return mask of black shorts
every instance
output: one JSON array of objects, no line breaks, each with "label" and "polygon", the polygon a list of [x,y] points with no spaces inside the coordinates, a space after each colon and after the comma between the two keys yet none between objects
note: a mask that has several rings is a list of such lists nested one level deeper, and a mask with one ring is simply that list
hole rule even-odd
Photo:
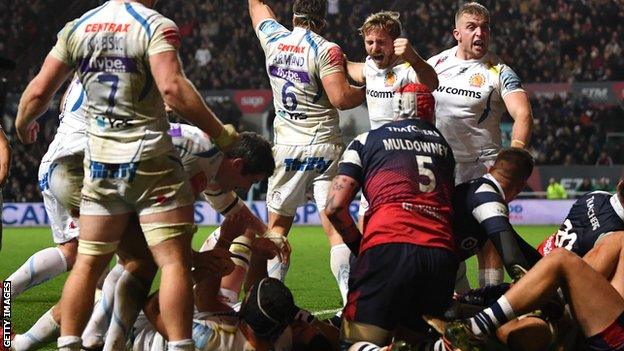
[{"label": "black shorts", "polygon": [[588,343],[589,349],[599,351],[617,351],[624,350],[624,313],[622,313],[612,324],[596,335],[588,338]]},{"label": "black shorts", "polygon": [[348,300],[342,316],[348,321],[373,325],[389,331],[400,325],[413,330],[421,330],[424,324],[422,314],[440,316],[448,308],[452,300],[456,272],[458,267],[457,259],[451,251],[438,248],[425,247],[407,243],[392,243],[372,247],[357,257],[350,274]]}]

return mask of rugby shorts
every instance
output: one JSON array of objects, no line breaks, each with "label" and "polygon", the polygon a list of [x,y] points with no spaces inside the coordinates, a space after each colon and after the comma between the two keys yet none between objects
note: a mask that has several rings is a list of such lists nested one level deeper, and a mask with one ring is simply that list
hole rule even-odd
[{"label": "rugby shorts", "polygon": [[624,350],[624,313],[622,313],[615,321],[601,332],[593,336],[587,338],[588,346],[590,350],[601,351],[617,351]]},{"label": "rugby shorts", "polygon": [[441,316],[452,302],[453,290],[458,263],[453,252],[439,248],[426,247],[408,243],[388,243],[369,248],[358,256],[351,268],[347,303],[343,311],[343,324],[351,322],[375,326],[389,332],[400,325],[414,331],[420,331],[428,329],[422,318],[423,314]]},{"label": "rugby shorts", "polygon": [[267,206],[270,211],[283,216],[294,217],[297,208],[307,203],[307,194],[311,192],[319,212],[324,209],[333,177],[336,175],[339,161],[344,148],[343,144],[320,144],[307,146],[289,145],[274,145],[273,150],[276,166],[274,174],[268,179]]},{"label": "rugby shorts", "polygon": [[486,174],[493,165],[495,160],[491,159],[492,160],[479,160],[475,162],[457,162],[455,169],[455,185],[460,184],[480,177]]},{"label": "rugby shorts", "polygon": [[85,178],[82,191],[81,214],[86,215],[114,215],[128,213],[135,213],[140,216],[163,212],[194,204],[194,196],[181,162],[175,150],[150,159],[131,163],[114,164],[91,161],[86,156],[84,161],[85,173]]}]

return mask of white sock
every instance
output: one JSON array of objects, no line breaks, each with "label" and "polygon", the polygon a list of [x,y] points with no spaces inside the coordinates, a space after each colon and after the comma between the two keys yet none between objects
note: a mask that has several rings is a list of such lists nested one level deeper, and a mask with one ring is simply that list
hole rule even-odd
[{"label": "white sock", "polygon": [[81,338],[77,336],[62,336],[58,338],[57,342],[58,350],[61,351],[80,351],[81,347]]},{"label": "white sock", "polygon": [[174,341],[169,341],[167,344],[167,350],[170,351],[194,351],[195,347],[194,343],[192,339],[186,339],[182,340]]},{"label": "white sock", "polygon": [[277,279],[283,282],[285,281],[285,277],[288,271],[290,263],[285,264],[280,261],[278,255],[272,259],[267,261],[267,270],[269,277]]},{"label": "white sock", "polygon": [[31,328],[24,334],[17,334],[12,342],[12,350],[18,351],[22,351],[34,349],[41,347],[41,346],[57,339],[60,333],[60,326],[53,318],[52,313],[52,308],[43,314]]},{"label": "white sock", "polygon": [[124,271],[124,267],[117,263],[109,273],[104,281],[102,289],[102,295],[99,301],[94,307],[94,309],[89,321],[82,335],[83,343],[84,346],[90,348],[97,348],[104,345],[104,336],[108,330],[113,311],[113,307],[115,288],[117,282]]},{"label": "white sock", "polygon": [[127,339],[130,333],[143,304],[147,296],[147,289],[141,281],[134,276],[129,271],[124,271],[118,280],[115,289],[113,314],[104,345],[104,351],[125,349]]},{"label": "white sock", "polygon": [[37,252],[30,257],[25,263],[5,280],[12,281],[12,297],[16,296],[28,289],[55,277],[67,271],[67,265],[65,257],[60,249],[55,248],[47,248]]},{"label": "white sock", "polygon": [[339,244],[331,247],[330,254],[330,264],[331,270],[337,282],[341,295],[343,303],[343,306],[346,305],[348,289],[348,285],[349,271],[350,267],[349,263],[351,252],[346,244]]},{"label": "white sock", "polygon": [[502,268],[486,268],[484,269],[479,269],[479,285],[480,287],[497,285],[501,284],[504,280],[504,272]]}]

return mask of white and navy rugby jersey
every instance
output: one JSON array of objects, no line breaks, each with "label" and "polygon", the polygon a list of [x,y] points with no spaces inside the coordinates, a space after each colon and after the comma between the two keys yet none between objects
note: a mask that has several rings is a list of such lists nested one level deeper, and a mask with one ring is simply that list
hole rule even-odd
[{"label": "white and navy rugby jersey", "polygon": [[223,215],[228,215],[236,212],[245,205],[234,191],[230,191],[224,192],[215,178],[225,155],[213,144],[211,138],[197,127],[185,124],[173,123],[169,131],[173,141],[174,147],[178,150],[183,165],[195,194],[200,194],[215,210]]},{"label": "white and navy rugby jersey", "polygon": [[514,231],[509,221],[508,207],[504,197],[504,193],[499,183],[489,173],[485,176],[457,185],[453,194],[453,230],[460,260],[464,260],[473,255],[481,248],[491,235],[505,231]]},{"label": "white and navy rugby jersey", "polygon": [[348,176],[358,181],[369,206],[364,218],[364,230],[360,252],[374,246],[389,243],[411,243],[428,247],[437,247],[454,251],[451,223],[451,195],[454,183],[454,171],[455,163],[451,148],[439,131],[431,123],[417,119],[407,119],[389,123],[356,137],[347,148],[339,164],[338,174]]},{"label": "white and navy rugby jersey", "polygon": [[506,65],[493,53],[488,53],[480,59],[468,60],[463,60],[456,57],[457,50],[456,46],[430,58],[427,62],[433,67],[438,75],[439,87],[433,92],[436,102],[435,114],[437,126],[443,134],[453,149],[455,157],[458,162],[473,162],[494,159],[502,147],[500,124],[501,118],[506,109],[503,99],[506,95],[515,92],[523,92],[520,79],[512,69]]},{"label": "white and navy rugby jersey", "polygon": [[61,112],[59,116],[59,124],[54,138],[48,147],[47,151],[42,158],[38,173],[39,186],[42,191],[48,189],[48,173],[50,165],[55,161],[64,157],[76,155],[80,156],[84,154],[84,150],[87,136],[86,131],[85,109],[86,103],[85,92],[78,78],[74,77],[67,89],[61,102]]},{"label": "white and navy rugby jersey", "polygon": [[604,191],[595,191],[584,195],[575,202],[569,212],[556,234],[549,236],[540,246],[539,250],[544,256],[555,248],[560,247],[571,251],[582,257],[593,248],[596,242],[612,232],[624,230],[624,209],[617,196]]},{"label": "white and navy rugby jersey", "polygon": [[380,69],[370,57],[367,57],[363,67],[363,74],[365,78],[366,86],[366,97],[371,129],[376,129],[385,124],[394,120],[393,103],[394,92],[400,87],[406,84],[418,82],[417,76],[415,71],[409,63],[402,61],[398,61],[394,65],[384,69]]},{"label": "white and navy rugby jersey", "polygon": [[276,116],[274,123],[274,144],[289,145],[308,145],[324,143],[341,143],[341,136],[337,110],[332,106],[323,88],[321,78],[344,70],[344,56],[340,47],[315,33],[297,26],[291,31],[286,28],[273,19],[267,19],[258,24],[255,30],[266,57],[266,67],[271,85]]},{"label": "white and navy rugby jersey", "polygon": [[161,96],[150,73],[149,56],[178,49],[180,42],[179,31],[174,22],[137,2],[110,1],[86,13],[81,17],[69,23],[59,32],[57,42],[49,54],[76,69],[88,97],[87,118],[89,135],[86,153],[91,161],[117,164],[145,160],[172,150],[171,140],[167,134],[169,126]]}]

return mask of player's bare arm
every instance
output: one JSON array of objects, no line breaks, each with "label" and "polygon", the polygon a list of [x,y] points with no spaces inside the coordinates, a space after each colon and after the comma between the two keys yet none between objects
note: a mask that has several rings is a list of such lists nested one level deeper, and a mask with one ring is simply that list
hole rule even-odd
[{"label": "player's bare arm", "polygon": [[21,142],[25,144],[29,144],[35,142],[37,133],[39,128],[35,120],[46,111],[55,93],[72,72],[72,68],[63,62],[48,54],[45,60],[40,71],[37,75],[28,85],[21,97],[19,104],[15,125],[18,137]]},{"label": "player's bare arm", "polygon": [[361,87],[357,87],[349,84],[345,72],[340,71],[323,77],[322,82],[323,87],[327,94],[331,104],[336,108],[340,110],[345,110],[357,107],[362,104],[365,98],[365,90]]},{"label": "player's bare arm", "polygon": [[439,83],[437,74],[431,65],[428,64],[415,50],[406,38],[398,38],[394,40],[394,54],[409,63],[414,69],[417,75],[418,82],[424,84],[432,91],[433,91],[437,88]]},{"label": "player's bare arm", "polygon": [[365,84],[365,77],[363,73],[364,65],[364,63],[360,62],[355,62],[347,61],[346,66],[347,73],[350,80],[357,84],[361,85]]},{"label": "player's bare arm", "polygon": [[207,106],[191,82],[185,76],[182,70],[178,55],[176,51],[167,51],[153,55],[149,58],[152,75],[161,94],[166,105],[170,107],[175,113],[192,123],[212,137],[220,148],[226,147],[232,143],[235,138],[231,137],[227,137],[228,133],[221,122]]},{"label": "player's bare arm", "polygon": [[9,172],[10,168],[11,158],[11,151],[9,142],[3,130],[0,126],[0,188],[4,186],[8,177]]},{"label": "player's bare arm", "polygon": [[503,98],[506,107],[509,113],[514,120],[512,132],[512,138],[511,147],[527,148],[530,140],[533,123],[533,119],[532,112],[528,96],[524,91],[511,92]]},{"label": "player's bare arm", "polygon": [[336,229],[341,235],[344,241],[349,247],[353,254],[357,255],[362,234],[358,229],[349,211],[349,205],[354,198],[359,188],[358,182],[353,178],[343,175],[338,175],[333,180],[324,212]]},{"label": "player's bare arm", "polygon": [[261,22],[266,19],[273,18],[277,18],[269,6],[265,4],[263,0],[248,0],[249,13],[252,21],[253,29]]}]

